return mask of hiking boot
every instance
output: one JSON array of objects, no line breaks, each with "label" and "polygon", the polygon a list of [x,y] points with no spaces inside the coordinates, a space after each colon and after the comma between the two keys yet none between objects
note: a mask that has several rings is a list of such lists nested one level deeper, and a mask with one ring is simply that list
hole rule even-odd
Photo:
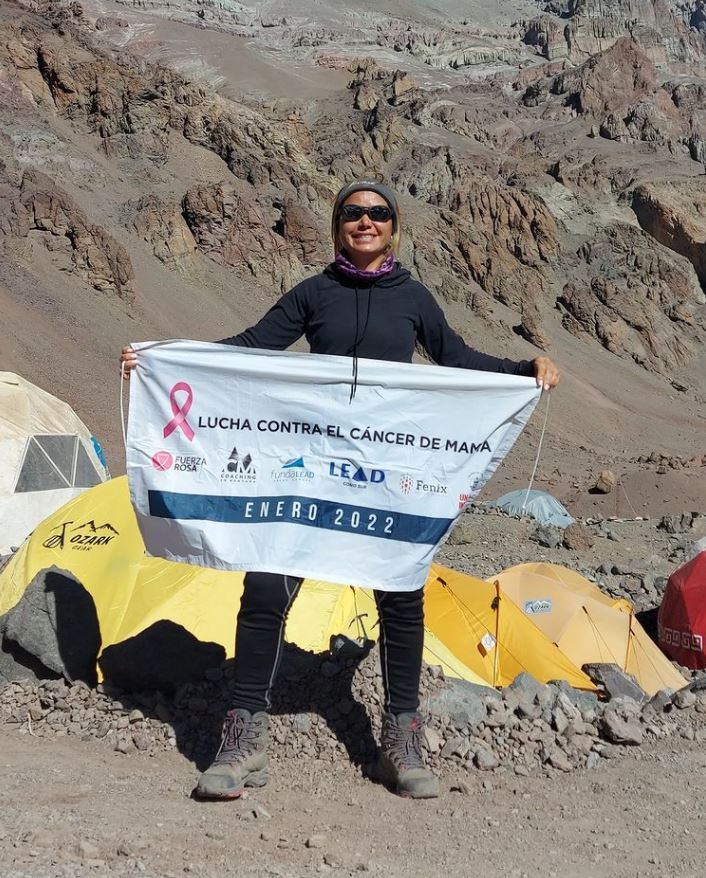
[{"label": "hiking boot", "polygon": [[260,787],[265,785],[268,779],[266,746],[267,742],[268,717],[265,712],[250,713],[249,710],[236,708],[228,712],[224,721],[221,744],[218,752],[211,766],[201,774],[194,794],[200,798],[223,799],[237,798],[241,796],[245,787]]},{"label": "hiking boot", "polygon": [[439,781],[424,765],[422,755],[421,740],[424,724],[420,713],[405,713],[397,715],[384,713],[378,766],[380,779],[387,783],[401,796],[416,798],[431,798],[439,796]]}]

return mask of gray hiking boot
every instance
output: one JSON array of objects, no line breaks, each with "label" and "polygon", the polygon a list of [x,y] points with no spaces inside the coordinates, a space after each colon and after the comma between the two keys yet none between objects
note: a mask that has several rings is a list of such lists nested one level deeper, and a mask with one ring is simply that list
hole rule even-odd
[{"label": "gray hiking boot", "polygon": [[396,793],[402,796],[416,798],[432,798],[439,796],[439,781],[424,765],[422,755],[421,738],[424,726],[423,719],[420,713],[405,713],[397,715],[386,713],[383,717],[383,722],[379,760],[378,764],[380,779],[391,785]]},{"label": "gray hiking boot", "polygon": [[267,742],[268,717],[265,712],[250,713],[249,710],[236,708],[228,712],[224,721],[221,745],[213,763],[200,777],[194,794],[200,798],[223,799],[237,798],[241,796],[245,787],[260,787],[265,785],[268,779],[266,746]]}]

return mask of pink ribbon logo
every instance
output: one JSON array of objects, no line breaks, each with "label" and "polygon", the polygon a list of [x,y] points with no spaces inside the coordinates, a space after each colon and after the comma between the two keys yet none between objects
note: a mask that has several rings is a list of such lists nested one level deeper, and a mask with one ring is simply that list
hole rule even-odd
[{"label": "pink ribbon logo", "polygon": [[[178,428],[180,428],[188,440],[192,441],[195,435],[194,431],[186,419],[186,417],[193,403],[193,392],[189,384],[185,382],[179,382],[174,385],[170,391],[170,406],[174,417],[166,424],[163,433],[165,439]],[[176,399],[176,394],[184,391],[187,395],[183,405],[180,406]]]},{"label": "pink ribbon logo", "polygon": [[151,461],[154,468],[160,472],[164,472],[171,468],[173,464],[173,456],[167,451],[158,451],[152,456]]}]

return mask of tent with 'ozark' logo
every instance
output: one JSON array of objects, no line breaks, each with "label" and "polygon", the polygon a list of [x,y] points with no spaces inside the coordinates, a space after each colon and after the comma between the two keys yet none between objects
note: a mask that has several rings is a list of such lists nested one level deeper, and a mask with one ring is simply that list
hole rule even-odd
[{"label": "tent with 'ozark' logo", "polygon": [[[87,489],[104,481],[108,476],[100,445],[69,405],[13,373],[0,371],[0,523],[0,555],[20,545],[41,519]],[[68,538],[80,536],[76,531]],[[89,525],[87,536],[92,536]]]},{"label": "tent with 'ozark' logo", "polygon": [[[171,675],[176,664],[186,665],[186,655],[195,665],[187,670],[197,676],[204,666],[232,656],[237,612],[242,592],[243,574],[186,565],[146,556],[129,497],[127,481],[123,476],[90,490],[43,521],[0,573],[0,617],[17,606],[31,583],[51,579],[52,601],[61,601],[57,589],[75,592],[79,582],[84,598],[79,605],[92,607],[86,618],[86,629],[97,624],[98,631],[84,631],[86,638],[99,643],[98,665],[109,676],[135,686],[158,686]],[[377,632],[377,610],[371,592],[312,580],[306,580],[289,616],[285,633],[287,640],[305,650],[320,652],[327,650],[332,636],[342,634],[355,639],[375,639]],[[481,684],[486,682],[461,662],[431,631],[426,632],[425,657],[430,664],[441,665],[447,674]],[[123,679],[128,664],[135,674],[135,655],[139,657],[139,678]],[[291,467],[300,470],[299,460],[293,461]]]},{"label": "tent with 'ozark' logo", "polygon": [[[43,521],[0,574],[0,616],[17,606],[30,585],[35,588],[50,577],[52,602],[60,601],[62,588],[81,592],[83,606],[90,606],[87,624],[95,626],[94,641],[99,644],[98,664],[105,676],[128,683],[120,675],[139,664],[139,678],[131,677],[130,685],[159,686],[179,662],[194,674],[233,654],[236,618],[242,589],[243,574],[191,566],[146,556],[130,501],[126,478],[118,478],[88,491]],[[429,664],[441,666],[447,675],[490,686],[504,686],[523,670],[541,680],[564,679],[577,688],[594,689],[590,680],[497,586],[434,564],[426,585],[427,614],[423,657]],[[325,652],[333,635],[375,639],[378,632],[376,606],[370,591],[306,579],[286,623],[286,639],[307,651]]]}]

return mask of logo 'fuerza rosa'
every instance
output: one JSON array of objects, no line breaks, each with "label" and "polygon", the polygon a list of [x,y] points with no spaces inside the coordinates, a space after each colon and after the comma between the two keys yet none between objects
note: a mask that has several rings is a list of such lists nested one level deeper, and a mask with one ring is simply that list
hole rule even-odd
[{"label": "logo 'fuerza rosa'", "polygon": [[159,472],[164,472],[170,469],[173,464],[173,457],[171,453],[167,451],[158,451],[152,455],[151,461],[154,468]]}]

